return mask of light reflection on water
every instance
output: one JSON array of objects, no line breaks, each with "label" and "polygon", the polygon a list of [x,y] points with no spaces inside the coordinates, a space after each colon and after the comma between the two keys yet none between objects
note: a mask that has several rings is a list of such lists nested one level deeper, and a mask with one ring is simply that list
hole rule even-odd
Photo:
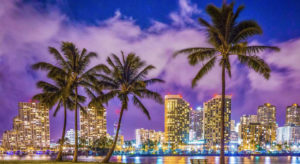
[{"label": "light reflection on water", "polygon": [[[219,163],[219,156],[154,156],[150,157],[150,156],[146,157],[140,156],[127,156],[123,155],[121,156],[113,156],[111,159],[112,162],[128,163],[132,163],[167,164],[179,164],[190,163],[190,159],[207,159],[209,164],[215,164]],[[226,163],[233,164],[239,163],[243,163],[252,164],[250,163],[259,164],[274,164],[272,163],[281,164],[300,164],[300,156],[248,156],[244,157],[236,156],[231,156],[229,157],[225,157]],[[3,160],[54,160],[56,156],[40,155],[29,155],[20,157],[16,155],[0,155],[0,161]],[[81,161],[98,162],[102,160],[104,156],[79,156],[78,160]],[[64,159],[67,160],[72,160],[72,156],[65,156]]]}]

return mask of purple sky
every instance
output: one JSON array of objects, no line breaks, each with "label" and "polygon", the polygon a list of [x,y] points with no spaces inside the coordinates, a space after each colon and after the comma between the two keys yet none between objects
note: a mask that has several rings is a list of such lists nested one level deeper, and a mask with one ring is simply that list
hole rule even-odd
[{"label": "purple sky", "polygon": [[[95,26],[83,23],[70,23],[69,18],[53,6],[47,6],[52,12],[40,12],[30,5],[18,5],[13,1],[2,1],[0,7],[0,108],[0,135],[5,130],[11,130],[13,119],[18,113],[17,106],[18,102],[30,100],[33,95],[38,92],[34,84],[39,80],[45,79],[43,72],[33,72],[30,67],[34,63],[40,61],[54,61],[46,50],[49,45],[59,48],[61,41],[72,41],[81,48],[86,48],[99,54],[99,59],[92,61],[92,64],[102,63],[110,53],[118,54],[122,49],[125,53],[135,52],[150,64],[156,65],[157,69],[151,73],[151,77],[160,77],[166,81],[164,85],[153,86],[153,89],[159,91],[163,96],[168,93],[175,94],[181,94],[194,108],[201,105],[215,94],[220,92],[220,71],[218,67],[214,69],[198,83],[197,88],[191,89],[191,80],[201,65],[193,67],[188,65],[187,59],[183,56],[173,59],[172,54],[175,50],[196,46],[207,46],[205,35],[201,32],[191,16],[196,13],[204,12],[188,1],[180,0],[178,9],[169,13],[171,23],[166,24],[152,19],[150,28],[141,28],[134,19],[117,10],[112,17],[99,21]],[[280,47],[282,51],[275,53],[267,52],[261,55],[271,66],[273,70],[270,80],[267,81],[253,71],[249,71],[245,66],[240,66],[233,57],[232,78],[227,80],[227,92],[233,95],[232,102],[232,119],[238,121],[242,114],[256,114],[257,107],[266,102],[273,104],[277,107],[277,122],[281,127],[285,122],[285,107],[294,103],[300,103],[300,38],[295,37],[285,41],[276,41],[276,33],[273,38],[265,44],[272,44]],[[130,107],[123,117],[122,132],[126,139],[134,139],[134,129],[139,128],[147,128],[164,131],[164,106],[157,104],[152,101],[145,101],[152,117],[150,121],[137,109]],[[63,119],[61,111],[56,118],[52,117],[53,111],[51,111],[50,124],[51,138],[56,140],[60,137]],[[113,124],[118,118],[116,111],[119,107],[118,101],[112,101],[107,108],[108,114],[107,118],[109,134],[113,132]],[[73,112],[68,112],[68,129],[74,127]],[[253,39],[252,44],[260,43]],[[185,24],[194,25],[189,27]]]}]

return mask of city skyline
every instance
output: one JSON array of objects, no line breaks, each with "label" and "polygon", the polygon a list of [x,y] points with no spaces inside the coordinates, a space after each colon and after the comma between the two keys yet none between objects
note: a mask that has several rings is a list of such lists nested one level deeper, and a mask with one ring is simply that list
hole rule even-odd
[{"label": "city skyline", "polygon": [[[166,11],[159,7],[158,2],[151,2],[148,7],[160,14],[146,10],[149,16],[145,19],[130,8],[130,3],[120,7],[110,2],[103,2],[96,6],[94,2],[86,3],[86,7],[98,9],[89,14],[84,14],[78,10],[82,2],[75,3],[73,7],[65,11],[65,4],[41,2],[34,3],[30,1],[18,4],[14,1],[7,1],[2,4],[6,8],[1,8],[2,28],[0,33],[1,43],[0,61],[2,65],[1,74],[1,105],[0,110],[7,113],[0,116],[0,134],[11,128],[13,117],[17,115],[17,102],[28,101],[38,91],[35,86],[36,79],[45,78],[43,74],[31,71],[30,66],[35,62],[44,59],[51,61],[54,59],[48,57],[47,46],[57,47],[61,41],[69,40],[75,42],[80,46],[99,53],[101,63],[111,52],[118,53],[122,49],[126,52],[135,51],[150,63],[156,66],[157,70],[154,74],[165,80],[166,84],[159,86],[154,86],[162,95],[173,94],[181,94],[191,105],[195,109],[216,94],[220,94],[220,81],[212,75],[206,76],[196,89],[191,89],[190,80],[197,69],[187,65],[187,60],[183,58],[172,59],[172,52],[190,45],[205,45],[204,34],[198,31],[198,26],[194,24],[197,17],[206,16],[203,11],[208,2],[200,2],[185,0],[180,0],[176,3],[172,3]],[[255,6],[260,2],[251,2],[243,1],[246,6],[245,13],[241,18],[253,18],[261,24],[264,31],[264,35],[249,41],[254,42],[273,43],[283,50],[277,54],[266,53],[262,55],[274,70],[269,81],[262,80],[259,76],[252,73],[246,75],[245,67],[238,67],[232,70],[243,72],[234,75],[228,87],[227,93],[232,95],[232,119],[237,122],[242,115],[255,114],[258,106],[265,103],[271,103],[277,107],[277,113],[276,118],[279,126],[283,126],[285,122],[286,107],[295,103],[300,104],[299,99],[300,88],[296,84],[299,80],[299,66],[293,62],[299,61],[298,48],[300,44],[300,23],[294,15],[300,14],[296,7],[290,3],[282,4],[278,2],[268,1],[259,3],[273,3],[268,10],[257,9]],[[155,104],[151,101],[146,101],[152,117],[150,121],[135,109],[126,112],[121,129],[126,140],[134,138],[134,130],[139,128],[152,129],[163,131],[163,121],[164,106]],[[117,120],[120,107],[116,100],[107,105],[107,128],[109,133],[113,135],[113,124]],[[54,110],[50,109],[50,126],[51,138],[56,139],[60,138],[60,127],[54,125],[54,122],[62,125],[62,116],[60,112],[56,118],[52,117]],[[267,15],[279,14],[271,12],[283,4],[281,13],[286,18],[279,23],[268,19],[263,19],[260,15]],[[73,111],[68,113],[68,122],[67,129],[74,127]],[[153,44],[152,52],[143,53],[148,44]],[[286,25],[292,26],[293,30],[283,34],[280,31],[288,31]],[[136,1],[138,10],[146,9]],[[104,6],[108,6],[104,13],[100,9]],[[77,33],[88,35],[82,39]],[[173,45],[168,44],[175,40],[179,41]],[[176,17],[181,18],[182,22],[176,21]],[[219,0],[211,3],[220,4]],[[106,40],[110,41],[111,45],[106,44]],[[238,6],[243,2],[237,2]],[[215,73],[219,72],[216,68]],[[286,55],[289,59],[284,58]]]}]

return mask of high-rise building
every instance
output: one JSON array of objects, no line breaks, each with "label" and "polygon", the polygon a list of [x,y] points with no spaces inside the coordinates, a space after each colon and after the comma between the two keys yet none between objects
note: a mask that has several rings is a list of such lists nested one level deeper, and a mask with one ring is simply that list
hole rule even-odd
[{"label": "high-rise building", "polygon": [[277,129],[277,143],[282,144],[295,145],[299,145],[300,143],[300,126],[290,125],[286,126],[280,127]]},{"label": "high-rise building", "polygon": [[286,110],[286,120],[285,125],[288,125],[286,126],[291,125],[300,126],[300,106],[297,104],[293,104],[292,106],[288,106]]},{"label": "high-rise building", "polygon": [[257,115],[258,121],[259,123],[264,124],[276,124],[276,107],[272,105],[269,103],[265,103],[265,104],[258,107]]},{"label": "high-rise building", "polygon": [[101,109],[97,109],[97,108],[92,107],[90,108],[85,108],[86,110],[85,112],[81,111],[80,112],[80,129],[81,139],[84,139],[89,144],[91,144],[96,140],[102,137],[102,136],[106,136],[107,131],[106,114],[106,110],[105,108]]},{"label": "high-rise building", "polygon": [[184,100],[181,95],[166,95],[165,98],[165,142],[169,144],[171,144],[177,146],[177,145],[187,143],[189,139],[189,114],[190,110],[189,103]]},{"label": "high-rise building", "polygon": [[235,131],[235,120],[231,120],[231,125],[230,126],[231,130],[229,131]]},{"label": "high-rise building", "polygon": [[[73,129],[69,129],[66,133],[65,138],[68,139],[69,144],[74,145],[75,145],[75,130]],[[81,137],[80,132],[79,130],[78,133],[78,142],[80,138]]]},{"label": "high-rise building", "polygon": [[164,133],[160,131],[151,130],[140,128],[142,129],[136,129],[136,147],[140,147],[143,143],[145,143],[149,140],[153,141],[159,143],[157,142],[163,143],[164,141]]},{"label": "high-rise building", "polygon": [[[212,149],[217,149],[221,142],[221,99],[222,99],[221,95],[216,95],[210,100],[204,103],[204,137],[208,146]],[[230,140],[230,133],[231,127],[230,129],[231,119],[231,96],[226,94],[225,98],[225,102],[224,121],[225,125],[224,134],[224,140],[227,144]]]},{"label": "high-rise building", "polygon": [[263,129],[260,123],[252,123],[250,122],[246,124],[241,124],[241,142],[240,149],[243,150],[249,150],[254,151],[261,147],[262,141]]},{"label": "high-rise building", "polygon": [[50,147],[50,142],[49,119],[49,109],[44,105],[40,103],[32,102],[21,102],[17,105],[19,106],[19,111],[18,116],[15,117],[13,121],[13,126],[12,130],[5,131],[3,135],[3,141],[2,145],[4,149],[9,150],[33,151],[36,150],[48,150]]},{"label": "high-rise building", "polygon": [[268,103],[258,107],[257,115],[243,115],[240,119],[240,130],[241,144],[240,146],[241,150],[249,150],[253,151],[257,150],[261,148],[263,149],[274,142],[275,142],[276,138],[276,131],[277,127],[276,120],[276,107]]},{"label": "high-rise building", "polygon": [[270,104],[271,103],[265,103],[265,104],[258,107],[257,115],[258,121],[262,126],[264,135],[263,134],[263,138],[262,143],[264,148],[265,145],[271,144],[276,141],[276,131],[277,127],[276,120],[276,108],[275,106]]},{"label": "high-rise building", "polygon": [[199,107],[195,110],[191,110],[190,113],[190,119],[189,117],[190,123],[190,137],[189,135],[190,140],[198,140],[203,139],[204,135],[203,124],[203,118],[204,112],[203,108]]}]

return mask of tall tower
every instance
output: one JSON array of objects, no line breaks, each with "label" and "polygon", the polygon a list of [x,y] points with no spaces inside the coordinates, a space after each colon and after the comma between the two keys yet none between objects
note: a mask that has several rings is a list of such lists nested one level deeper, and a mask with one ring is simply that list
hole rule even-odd
[{"label": "tall tower", "polygon": [[13,130],[5,131],[3,135],[3,147],[7,150],[22,150],[20,151],[46,150],[50,148],[50,141],[49,118],[49,108],[40,103],[32,102],[21,102],[17,105],[19,106],[19,111],[18,116],[15,117],[13,121]]},{"label": "tall tower", "polygon": [[265,103],[265,104],[258,107],[257,115],[258,121],[261,125],[263,129],[263,136],[262,143],[264,148],[267,144],[269,144],[273,143],[276,139],[276,131],[277,127],[276,120],[276,108],[275,106],[270,104],[271,103]]},{"label": "tall tower", "polygon": [[86,108],[86,113],[80,111],[80,132],[81,138],[86,140],[89,144],[91,144],[96,140],[103,136],[106,136],[107,131],[106,114],[106,110],[105,108],[101,109],[98,109],[94,107],[90,108]]},{"label": "tall tower", "polygon": [[187,143],[189,138],[189,114],[190,110],[189,103],[184,100],[181,95],[166,95],[165,98],[165,142],[169,144],[175,145]]},{"label": "tall tower", "polygon": [[262,123],[260,124],[265,124],[276,123],[276,107],[272,105],[269,103],[265,103],[265,104],[258,107],[257,115],[258,117],[258,122]]},{"label": "tall tower", "polygon": [[199,107],[195,110],[191,110],[190,113],[190,139],[194,140],[198,140],[203,139],[204,135],[203,124],[203,118],[204,112],[203,108]]},{"label": "tall tower", "polygon": [[[204,103],[204,137],[208,146],[213,149],[217,150],[219,145],[220,147],[221,139],[221,95],[216,95],[210,100]],[[224,132],[225,143],[227,143],[230,141],[230,137],[231,111],[231,96],[226,94],[225,99],[225,113],[224,111],[225,134]]]},{"label": "tall tower", "polygon": [[292,106],[288,106],[286,109],[286,120],[285,125],[288,125],[286,126],[291,125],[300,126],[300,106],[297,104],[293,104]]}]

